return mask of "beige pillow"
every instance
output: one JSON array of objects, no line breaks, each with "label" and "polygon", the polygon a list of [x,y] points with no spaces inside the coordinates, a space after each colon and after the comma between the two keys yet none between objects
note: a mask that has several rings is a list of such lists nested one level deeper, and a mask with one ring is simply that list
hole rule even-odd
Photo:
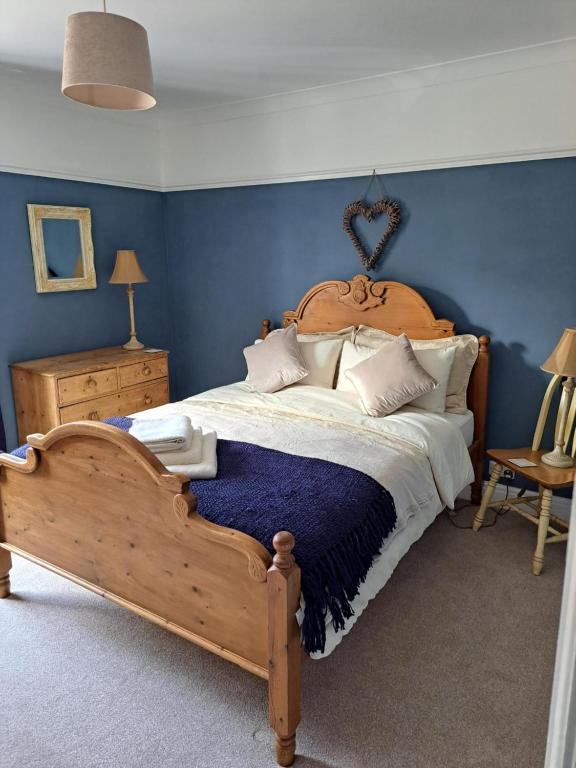
[{"label": "beige pillow", "polygon": [[[455,354],[446,392],[446,411],[453,413],[465,413],[467,409],[467,389],[472,369],[478,356],[479,344],[477,337],[470,334],[466,334],[442,339],[426,340],[411,340],[414,351],[434,348],[438,349],[454,347]],[[394,340],[396,336],[384,331],[361,325],[358,329],[354,341],[358,344],[378,348],[382,343]]]},{"label": "beige pillow", "polygon": [[265,393],[275,392],[304,378],[309,372],[303,359],[297,339],[296,327],[292,325],[286,329],[267,338],[264,342],[247,347],[243,350],[248,368],[248,382],[255,390]]},{"label": "beige pillow", "polygon": [[309,373],[297,383],[301,385],[317,386],[328,388],[333,388],[337,366],[344,341],[342,338],[314,341],[301,342],[298,335],[299,348]]},{"label": "beige pillow", "polygon": [[418,397],[432,390],[437,386],[437,382],[419,363],[406,335],[402,335],[392,342],[385,344],[372,355],[348,370],[344,374],[353,385],[361,399],[363,409],[367,415],[378,417],[386,416]]}]

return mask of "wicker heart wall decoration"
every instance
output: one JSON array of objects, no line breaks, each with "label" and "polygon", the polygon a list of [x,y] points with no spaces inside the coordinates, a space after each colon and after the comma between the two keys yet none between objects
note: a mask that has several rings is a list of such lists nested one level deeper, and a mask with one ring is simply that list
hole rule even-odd
[{"label": "wicker heart wall decoration", "polygon": [[[400,207],[398,202],[387,199],[381,199],[372,204],[368,204],[361,200],[350,203],[344,210],[343,221],[343,229],[351,240],[360,257],[365,268],[369,271],[374,269],[385,247],[393,234],[399,226],[401,220]],[[359,215],[363,216],[370,224],[381,214],[388,214],[388,225],[370,256],[366,251],[354,226],[354,220]]]}]

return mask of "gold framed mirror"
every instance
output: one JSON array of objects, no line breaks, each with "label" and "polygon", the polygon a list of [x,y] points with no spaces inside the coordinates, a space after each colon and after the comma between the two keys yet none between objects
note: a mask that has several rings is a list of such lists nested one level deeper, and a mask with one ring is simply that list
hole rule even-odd
[{"label": "gold framed mirror", "polygon": [[27,204],[36,286],[37,293],[93,289],[97,286],[91,228],[91,213],[89,208]]}]

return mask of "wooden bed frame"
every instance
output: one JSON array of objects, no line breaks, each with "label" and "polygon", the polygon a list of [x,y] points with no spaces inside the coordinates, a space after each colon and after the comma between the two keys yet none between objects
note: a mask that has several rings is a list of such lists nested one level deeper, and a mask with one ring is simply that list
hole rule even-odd
[{"label": "wooden bed frame", "polygon": [[[269,681],[269,722],[275,733],[277,762],[284,767],[293,764],[296,730],[300,717],[300,667],[303,654],[296,615],[300,600],[300,571],[291,553],[295,542],[290,532],[279,532],[273,539],[274,557],[257,541],[239,531],[212,524],[197,514],[186,477],[168,473],[157,458],[129,434],[104,424],[86,421],[60,425],[44,435],[31,435],[25,460],[0,454],[0,598],[10,594],[11,552],[20,555],[109,599]],[[296,321],[301,332],[328,331],[360,323],[421,340],[453,336],[454,323],[436,319],[425,300],[414,290],[397,282],[373,282],[362,274],[349,281],[329,281],[311,287],[295,310],[284,313],[284,326]],[[479,502],[481,493],[489,361],[488,337],[480,337],[480,354],[470,381],[468,401],[475,419],[474,440],[470,450],[476,473],[471,499]],[[265,337],[271,324],[264,320],[261,336]]]}]

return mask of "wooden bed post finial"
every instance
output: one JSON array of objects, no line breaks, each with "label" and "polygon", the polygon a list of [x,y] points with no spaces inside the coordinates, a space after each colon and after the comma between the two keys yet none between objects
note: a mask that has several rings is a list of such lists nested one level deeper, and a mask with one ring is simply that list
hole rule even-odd
[{"label": "wooden bed post finial", "polygon": [[300,719],[300,671],[301,661],[300,630],[296,617],[300,600],[300,571],[292,554],[295,542],[292,534],[282,530],[274,536],[273,545],[276,553],[273,559],[273,564],[268,571],[268,632],[269,662],[268,666],[269,680],[269,722],[275,733],[276,760],[280,766],[291,766],[295,757],[296,729]]},{"label": "wooden bed post finial", "polygon": [[259,336],[262,340],[266,339],[267,336],[270,331],[270,324],[271,326],[270,320],[266,319],[264,319],[261,324],[260,336]]},{"label": "wooden bed post finial", "polygon": [[292,553],[295,543],[293,535],[286,531],[281,531],[276,534],[273,539],[273,545],[276,552],[273,558],[273,564],[281,570],[287,570],[293,567],[295,563]]}]

